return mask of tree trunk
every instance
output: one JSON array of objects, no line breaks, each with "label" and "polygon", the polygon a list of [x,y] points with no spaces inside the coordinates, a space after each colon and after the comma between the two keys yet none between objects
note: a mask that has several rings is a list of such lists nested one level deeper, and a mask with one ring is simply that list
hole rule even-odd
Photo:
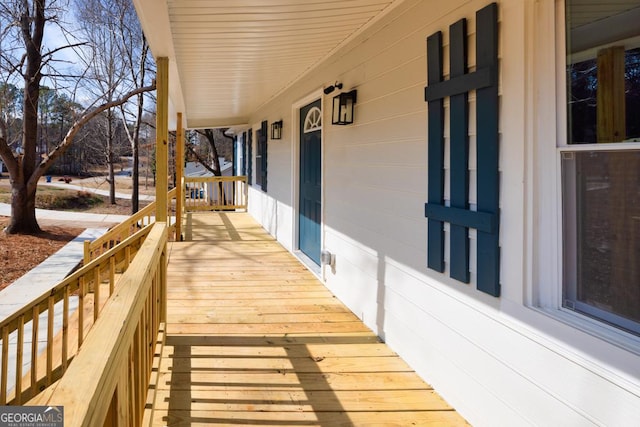
[{"label": "tree trunk", "polygon": [[35,210],[35,195],[37,187],[35,187],[31,190],[23,183],[12,181],[11,186],[12,193],[11,214],[11,219],[9,224],[5,231],[8,234],[39,234],[41,230],[37,222]]},{"label": "tree trunk", "polygon": [[132,214],[137,213],[139,209],[139,143],[137,140],[132,147],[133,151],[132,178]]},{"label": "tree trunk", "polygon": [[[41,231],[36,219],[35,210],[35,194],[37,187],[37,182],[33,185],[29,184],[36,169],[36,149],[38,138],[38,104],[40,92],[41,70],[42,59],[41,48],[46,19],[44,15],[45,1],[36,1],[34,7],[35,16],[30,16],[28,8],[22,11],[21,18],[21,28],[26,50],[25,57],[27,62],[26,71],[24,75],[23,126],[23,136],[22,141],[23,157],[18,162],[19,175],[11,180],[12,188],[12,210],[11,221],[5,232],[11,234],[35,234]],[[33,33],[29,30],[33,21]]]},{"label": "tree trunk", "polygon": [[205,129],[205,135],[210,145],[212,154],[214,175],[217,176],[221,176],[222,174],[220,162],[218,153],[217,148],[215,144],[215,138],[212,129]]},{"label": "tree trunk", "polygon": [[108,181],[110,185],[109,190],[109,194],[110,204],[114,205],[116,204],[115,189],[116,184],[115,180],[114,165],[114,154],[113,141],[114,137],[113,132],[113,121],[112,114],[111,110],[108,110],[107,115],[108,124],[107,141],[107,150],[108,172]]}]

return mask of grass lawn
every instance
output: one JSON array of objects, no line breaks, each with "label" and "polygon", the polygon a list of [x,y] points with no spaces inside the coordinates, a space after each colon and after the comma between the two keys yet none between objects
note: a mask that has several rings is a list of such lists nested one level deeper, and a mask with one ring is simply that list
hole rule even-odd
[{"label": "grass lawn", "polygon": [[[36,207],[44,209],[84,211],[105,203],[105,201],[103,197],[87,192],[62,189],[51,187],[39,187],[36,196]],[[0,203],[11,203],[11,190],[9,185],[0,185]]]}]

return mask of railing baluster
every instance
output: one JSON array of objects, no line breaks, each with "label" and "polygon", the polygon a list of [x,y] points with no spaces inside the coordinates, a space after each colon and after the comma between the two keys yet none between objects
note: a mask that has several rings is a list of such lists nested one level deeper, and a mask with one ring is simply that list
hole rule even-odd
[{"label": "railing baluster", "polygon": [[[147,337],[147,370],[150,375],[151,370],[151,366],[153,361],[153,349],[155,326],[154,311],[155,301],[153,297],[154,295],[153,289],[155,285],[153,281],[148,294],[148,307],[149,305],[147,316],[147,328],[148,332]],[[157,338],[157,333],[155,335]]]},{"label": "railing baluster", "polygon": [[46,364],[47,386],[51,385],[53,381],[53,348],[54,326],[54,317],[55,313],[54,308],[54,297],[50,296],[48,299],[48,308],[47,312],[48,316],[47,332],[46,359]]},{"label": "railing baluster", "polygon": [[[149,359],[150,327],[149,321],[150,309],[149,305],[150,303],[149,293],[148,291],[145,297],[146,298],[145,307],[142,314],[143,316],[141,320],[144,327],[143,332],[144,330],[143,366],[142,375],[140,376],[141,386],[141,390],[147,390],[148,387],[147,382],[150,371],[150,363]],[[144,407],[146,396],[145,392],[142,397],[141,407]]]},{"label": "railing baluster", "polygon": [[129,247],[125,248],[125,269],[127,269],[128,268],[131,261],[131,249],[132,248]]},{"label": "railing baluster", "polygon": [[[153,303],[152,304],[152,325],[154,328],[152,332],[152,336],[157,336],[158,332],[157,328],[159,324],[159,304],[160,302],[158,296],[158,286],[160,277],[159,268],[156,272],[152,285],[151,291],[152,291],[151,299]],[[155,338],[153,346],[155,350]]]},{"label": "railing baluster", "polygon": [[129,401],[129,407],[130,425],[134,425],[133,419],[134,421],[136,418],[137,406],[135,403],[135,383],[136,385],[135,376],[135,339],[131,344],[129,349],[128,366],[128,379]]},{"label": "railing baluster", "polygon": [[94,268],[94,307],[93,313],[94,311],[94,325],[99,316],[100,306],[100,284],[101,280],[100,269],[99,265]]},{"label": "railing baluster", "polygon": [[8,326],[2,327],[2,362],[0,376],[0,405],[6,405],[7,393],[7,386],[8,364],[9,342],[9,330]]},{"label": "railing baluster", "polygon": [[109,286],[109,297],[113,294],[115,286],[115,272],[116,270],[115,255],[110,258],[110,265]]},{"label": "railing baluster", "polygon": [[31,391],[30,396],[34,396],[38,392],[37,388],[38,376],[37,368],[38,354],[38,346],[39,324],[39,306],[35,305],[32,310],[32,337],[30,369],[31,387]]},{"label": "railing baluster", "polygon": [[90,261],[92,257],[91,250],[91,241],[89,240],[85,240],[83,244],[84,245],[83,250],[84,253],[83,260],[84,265],[87,265]]},{"label": "railing baluster", "polygon": [[24,314],[18,318],[17,335],[16,363],[15,389],[15,404],[20,405],[22,404],[22,380],[24,348]]},{"label": "railing baluster", "polygon": [[160,298],[159,307],[159,322],[167,322],[167,267],[168,263],[166,245],[162,252],[160,262],[159,273],[160,271],[159,294],[159,300]]},{"label": "railing baluster", "polygon": [[79,277],[79,290],[78,323],[78,350],[81,346],[84,338],[84,318],[85,304],[86,286],[84,277]]},{"label": "railing baluster", "polygon": [[141,326],[139,322],[134,337],[135,346],[134,361],[135,394],[136,410],[136,423],[141,417],[140,409],[141,393],[140,381],[139,379],[141,375],[141,346],[142,335]]},{"label": "railing baluster", "polygon": [[69,297],[70,295],[69,286],[65,286],[64,290],[63,309],[63,315],[62,338],[62,372],[66,371],[68,363],[68,341],[69,333],[68,335],[69,323]]},{"label": "railing baluster", "polygon": [[127,377],[127,403],[126,401],[128,416],[129,414],[129,422],[125,425],[134,425],[135,413],[136,412],[135,403],[134,399],[135,395],[133,376],[133,343],[130,343],[126,361],[127,367],[126,371]]}]

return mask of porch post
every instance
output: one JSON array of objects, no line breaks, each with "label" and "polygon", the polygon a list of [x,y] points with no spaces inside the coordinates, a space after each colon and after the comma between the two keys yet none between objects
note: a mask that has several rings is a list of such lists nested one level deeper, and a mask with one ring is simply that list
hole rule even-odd
[{"label": "porch post", "polygon": [[167,217],[168,205],[167,201],[168,183],[168,57],[162,57],[157,59],[157,72],[156,79],[157,95],[156,128],[156,221],[167,223]]},{"label": "porch post", "polygon": [[620,142],[626,139],[625,86],[625,48],[621,46],[614,46],[597,51],[597,79],[598,83],[597,94],[597,143],[603,143]]},{"label": "porch post", "polygon": [[184,186],[183,182],[184,170],[184,131],[182,123],[182,113],[178,111],[177,116],[176,141],[176,187],[176,241],[181,241],[182,220],[182,213],[184,197]]}]

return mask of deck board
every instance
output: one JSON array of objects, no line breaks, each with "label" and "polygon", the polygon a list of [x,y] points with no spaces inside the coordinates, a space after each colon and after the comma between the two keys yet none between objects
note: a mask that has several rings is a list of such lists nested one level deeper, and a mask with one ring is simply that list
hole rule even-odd
[{"label": "deck board", "polygon": [[166,340],[159,362],[153,409],[150,415],[152,425],[181,426],[229,425],[297,426],[408,425],[468,425],[452,408],[401,359],[338,300],[304,267],[246,214],[234,213],[192,214],[188,221],[188,234],[193,241],[172,243],[169,256]]}]

